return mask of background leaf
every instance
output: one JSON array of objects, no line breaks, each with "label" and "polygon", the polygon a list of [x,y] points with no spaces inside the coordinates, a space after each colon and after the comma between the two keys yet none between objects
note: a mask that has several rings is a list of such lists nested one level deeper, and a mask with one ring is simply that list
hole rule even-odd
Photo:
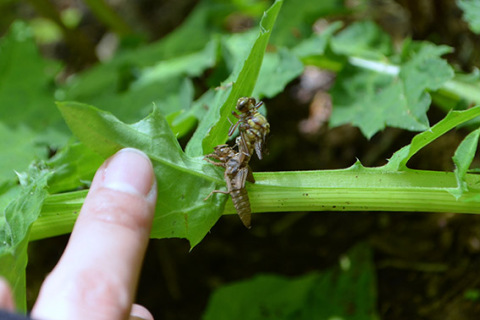
[{"label": "background leaf", "polygon": [[259,98],[265,97],[272,98],[284,90],[287,84],[299,76],[303,71],[304,67],[299,58],[286,48],[280,48],[277,52],[273,53],[269,52],[265,54],[255,88],[252,94],[252,96]]},{"label": "background leaf", "polygon": [[365,245],[358,245],[342,257],[340,265],[320,273],[313,273],[295,278],[273,275],[259,275],[249,280],[239,282],[224,286],[216,290],[211,297],[205,313],[203,319],[207,320],[214,319],[257,319],[293,319],[297,320],[306,319],[379,319],[375,312],[376,298],[376,283],[371,250]]},{"label": "background leaf", "polygon": [[410,158],[423,148],[450,130],[466,122],[479,116],[480,114],[480,106],[479,106],[463,111],[452,111],[448,113],[446,117],[433,126],[429,130],[416,135],[412,140],[411,144],[401,149],[395,153],[389,161],[387,167],[396,170],[402,170],[406,169],[406,165]]},{"label": "background leaf", "polygon": [[389,56],[393,53],[393,46],[390,36],[382,30],[372,21],[361,21],[353,24],[336,35],[331,41],[332,50],[338,54],[344,54],[342,55],[361,57],[369,59],[380,59],[384,57]]},{"label": "background leaf", "polygon": [[299,43],[302,39],[309,38],[312,34],[312,26],[314,22],[324,16],[342,13],[346,11],[342,1],[336,0],[328,0],[316,2],[308,0],[301,0],[297,1],[286,1],[282,10],[279,14],[278,21],[273,32],[271,41],[273,45],[280,46],[292,47]]},{"label": "background leaf", "polygon": [[472,31],[477,34],[480,34],[480,0],[458,0],[457,3],[459,7],[463,10],[463,17],[466,22],[468,22]]},{"label": "background leaf", "polygon": [[[448,47],[436,46],[426,43],[411,45],[407,43],[397,72],[393,66],[382,68],[380,64],[376,64],[376,68],[368,69],[364,66],[375,64],[367,61],[350,58],[350,62],[357,65],[347,65],[338,75],[334,86],[331,90],[333,105],[333,111],[330,120],[330,126],[337,126],[348,123],[359,127],[364,135],[369,138],[387,126],[396,127],[412,131],[422,131],[428,129],[428,119],[426,114],[431,102],[431,98],[427,90],[434,90],[453,77],[453,69],[439,56],[449,51]],[[356,24],[349,28],[359,28]]]},{"label": "background leaf", "polygon": [[23,125],[28,126],[34,130],[39,131],[51,126],[65,130],[66,128],[61,121],[61,117],[54,105],[54,94],[53,78],[59,67],[58,63],[48,61],[39,55],[31,30],[24,22],[18,21],[12,24],[8,34],[0,40],[0,120],[12,126]]},{"label": "background leaf", "polygon": [[[213,35],[224,33],[222,19],[239,9],[237,4],[218,0],[204,0],[199,2],[181,26],[158,41],[138,48],[132,48],[121,50],[112,60],[94,67],[73,77],[63,89],[61,100],[80,101],[97,106],[109,111],[114,111],[117,116],[125,121],[133,121],[148,114],[148,105],[153,101],[160,101],[172,95],[178,94],[178,89],[185,74],[197,75],[215,61],[216,39],[211,40]],[[166,71],[167,77],[161,75]],[[142,112],[138,112],[139,107]]]}]

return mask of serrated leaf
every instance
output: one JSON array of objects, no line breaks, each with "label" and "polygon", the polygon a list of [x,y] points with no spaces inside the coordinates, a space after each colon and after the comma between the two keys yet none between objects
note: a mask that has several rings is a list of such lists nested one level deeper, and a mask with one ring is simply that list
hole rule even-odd
[{"label": "serrated leaf", "polygon": [[187,154],[191,156],[199,156],[210,152],[214,146],[224,143],[227,139],[230,124],[227,119],[234,119],[230,112],[234,109],[239,96],[250,96],[253,91],[260,69],[268,41],[277,16],[283,2],[283,0],[276,0],[274,4],[266,11],[260,23],[260,32],[237,76],[235,72],[230,78],[234,84],[228,84],[225,89],[218,90],[215,99],[215,104],[211,107],[186,147]]},{"label": "serrated leaf", "polygon": [[465,176],[473,160],[476,151],[478,146],[478,142],[480,135],[480,129],[477,129],[468,134],[466,138],[461,142],[456,151],[453,157],[453,161],[455,165],[454,173],[457,180],[458,188],[449,192],[453,195],[458,199],[463,193],[463,192],[468,190],[467,184],[465,180]]},{"label": "serrated leaf", "polygon": [[379,319],[376,310],[376,283],[371,251],[366,245],[360,245],[355,247],[342,257],[339,265],[321,273],[312,273],[296,278],[289,278],[277,275],[258,275],[252,279],[231,284],[217,289],[211,297],[203,318],[204,320],[217,319],[240,319],[245,320],[256,319],[293,319],[297,320],[324,319]]},{"label": "serrated leaf", "polygon": [[109,113],[84,104],[69,102],[58,103],[59,108],[67,123],[75,135],[80,141],[106,158],[122,148],[131,147],[139,149],[146,153],[152,161],[157,178],[158,190],[158,198],[156,210],[151,236],[155,238],[168,238],[173,237],[188,238],[192,247],[199,243],[215,223],[221,215],[227,197],[223,195],[215,195],[204,201],[207,196],[212,190],[220,188],[224,183],[222,173],[218,168],[208,164],[201,158],[192,158],[184,154],[164,117],[154,108],[153,112],[142,121],[129,125],[122,122]]},{"label": "serrated leaf", "polygon": [[10,190],[14,195],[14,199],[6,205],[0,208],[0,275],[8,280],[12,288],[16,306],[19,310],[26,311],[26,295],[25,270],[27,263],[27,248],[29,231],[32,224],[37,218],[41,210],[43,202],[47,194],[46,190],[48,177],[51,173],[47,170],[40,169],[32,165],[27,174],[22,175],[21,181],[23,185],[15,190]]},{"label": "serrated leaf", "polygon": [[[453,77],[453,71],[446,61],[440,59],[438,55],[445,52],[445,47],[438,47],[428,44],[423,44],[418,51],[410,55],[408,60],[401,64],[397,72],[392,68],[377,68],[367,69],[368,63],[364,61],[362,67],[348,66],[339,74],[331,91],[333,102],[333,110],[330,123],[333,127],[348,123],[358,126],[367,138],[371,138],[374,134],[388,126],[401,128],[412,131],[422,131],[428,129],[428,119],[426,114],[431,102],[431,98],[427,91],[437,89],[445,82]],[[372,67],[376,62],[371,62]]]},{"label": "serrated leaf", "polygon": [[480,34],[480,0],[458,0],[457,3],[459,7],[463,10],[463,18],[469,25],[471,30],[476,34]]},{"label": "serrated leaf", "polygon": [[412,140],[411,144],[401,149],[394,154],[387,165],[388,169],[399,170],[403,170],[407,168],[406,165],[410,158],[423,148],[450,130],[476,117],[480,116],[480,105],[467,110],[461,111],[452,111],[448,113],[446,117],[433,126],[429,130],[416,135]]}]

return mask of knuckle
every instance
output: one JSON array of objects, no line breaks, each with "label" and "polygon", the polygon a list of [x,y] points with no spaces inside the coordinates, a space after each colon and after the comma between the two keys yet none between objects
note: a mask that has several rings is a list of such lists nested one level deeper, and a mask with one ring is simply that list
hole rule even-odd
[{"label": "knuckle", "polygon": [[95,194],[84,207],[82,211],[89,215],[88,218],[104,223],[129,229],[136,232],[145,230],[149,232],[153,217],[153,210],[145,199],[139,195],[122,192],[105,188],[97,189]]}]

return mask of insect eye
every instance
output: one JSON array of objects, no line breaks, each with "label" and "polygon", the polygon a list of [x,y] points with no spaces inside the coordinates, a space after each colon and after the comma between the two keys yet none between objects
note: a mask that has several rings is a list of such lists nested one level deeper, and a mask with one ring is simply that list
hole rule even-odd
[{"label": "insect eye", "polygon": [[239,111],[246,110],[248,107],[249,99],[247,98],[240,98],[237,103],[236,109]]}]

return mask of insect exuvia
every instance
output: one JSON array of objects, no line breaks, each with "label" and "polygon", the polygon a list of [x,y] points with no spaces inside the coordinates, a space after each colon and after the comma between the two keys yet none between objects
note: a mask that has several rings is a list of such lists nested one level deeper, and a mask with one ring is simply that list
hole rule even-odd
[{"label": "insect exuvia", "polygon": [[247,228],[251,228],[251,210],[247,191],[246,191],[245,186],[246,180],[254,183],[254,179],[248,164],[247,156],[242,152],[236,152],[229,146],[225,144],[214,147],[214,153],[206,155],[204,159],[210,163],[225,168],[224,176],[227,186],[227,191],[218,190],[214,190],[207,196],[206,200],[214,193],[219,193],[230,194],[235,208],[242,222]]},{"label": "insect exuvia", "polygon": [[[262,155],[266,136],[270,130],[270,126],[266,118],[257,111],[263,104],[262,100],[257,103],[254,98],[248,97],[243,97],[238,99],[236,106],[236,109],[241,113],[239,114],[232,111],[232,113],[239,121],[231,126],[228,133],[230,137],[238,127],[242,140],[240,141],[243,145],[243,149],[248,151],[249,156],[255,151],[259,159],[262,159]],[[240,143],[238,148],[241,148]]]},{"label": "insect exuvia", "polygon": [[[260,100],[257,104],[255,98],[243,97],[237,100],[236,108],[240,113],[231,112],[238,119],[237,123],[231,125],[228,134],[230,137],[238,126],[240,134],[236,139],[236,144],[232,147],[226,144],[219,145],[214,148],[214,152],[205,156],[204,159],[214,165],[225,168],[224,176],[227,186],[227,191],[218,190],[214,190],[207,196],[205,200],[209,198],[213,193],[219,193],[230,194],[235,208],[242,222],[247,228],[251,228],[251,211],[249,199],[245,186],[247,180],[253,183],[255,182],[252,172],[248,164],[254,151],[261,160],[266,136],[270,130],[270,126],[267,119],[257,111],[264,104]],[[235,151],[235,146],[238,146],[238,152]]]}]

